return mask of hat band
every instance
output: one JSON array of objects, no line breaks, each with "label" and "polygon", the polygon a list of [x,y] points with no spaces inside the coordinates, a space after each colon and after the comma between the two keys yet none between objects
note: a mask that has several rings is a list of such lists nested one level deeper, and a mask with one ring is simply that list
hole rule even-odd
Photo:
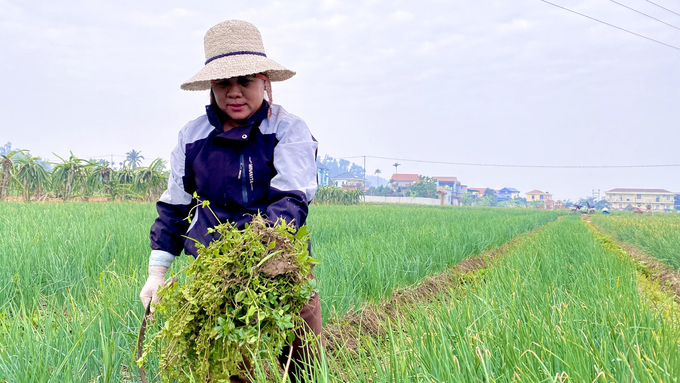
[{"label": "hat band", "polygon": [[236,52],[231,52],[215,56],[209,59],[205,62],[205,66],[206,65],[210,62],[219,58],[236,55],[257,55],[265,57],[267,57],[265,53],[252,51],[234,51]]}]

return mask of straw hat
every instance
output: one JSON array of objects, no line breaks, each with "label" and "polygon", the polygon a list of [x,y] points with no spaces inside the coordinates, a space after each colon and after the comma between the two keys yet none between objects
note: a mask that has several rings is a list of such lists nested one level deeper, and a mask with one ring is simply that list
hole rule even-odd
[{"label": "straw hat", "polygon": [[182,90],[205,90],[210,89],[210,81],[260,73],[266,74],[270,81],[283,81],[292,77],[296,72],[287,69],[266,56],[259,30],[253,25],[247,22],[239,20],[229,20],[218,24],[209,29],[204,38],[205,55],[206,59],[204,67],[195,75],[180,86]]}]

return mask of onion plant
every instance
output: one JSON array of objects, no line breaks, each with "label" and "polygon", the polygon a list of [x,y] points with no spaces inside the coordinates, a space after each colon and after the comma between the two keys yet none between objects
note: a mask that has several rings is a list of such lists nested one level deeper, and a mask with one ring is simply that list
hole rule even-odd
[{"label": "onion plant", "polygon": [[657,214],[653,215],[619,214],[611,216],[593,216],[592,222],[620,240],[639,247],[651,256],[656,258],[676,270],[680,270],[680,214]]},{"label": "onion plant", "polygon": [[[135,381],[137,374],[134,352],[143,310],[138,294],[146,279],[149,251],[149,229],[156,216],[155,205],[146,203],[2,203],[0,208],[0,382]],[[349,309],[359,310],[366,301],[376,301],[391,294],[392,289],[413,284],[430,273],[440,271],[466,257],[499,245],[521,233],[556,219],[556,213],[536,210],[468,209],[374,205],[370,206],[312,206],[308,222],[312,238],[312,256],[323,261],[314,271],[318,278],[324,318],[336,318]],[[188,264],[187,256],[182,256],[172,266],[176,272]],[[154,370],[155,360],[150,357],[148,370]]]},{"label": "onion plant", "polygon": [[576,217],[568,217],[525,240],[489,269],[473,277],[471,282],[441,293],[433,302],[404,308],[405,316],[385,325],[387,336],[381,340],[362,338],[358,353],[340,352],[340,365],[331,379],[360,382],[507,382],[511,381],[546,382],[677,382],[680,378],[680,315],[672,297],[660,293],[643,277],[637,275],[635,263],[610,241],[592,233]]}]

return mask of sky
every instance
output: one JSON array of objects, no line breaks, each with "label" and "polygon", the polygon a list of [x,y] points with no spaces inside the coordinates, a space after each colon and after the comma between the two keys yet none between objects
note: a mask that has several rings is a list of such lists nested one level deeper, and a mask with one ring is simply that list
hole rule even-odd
[{"label": "sky", "polygon": [[660,188],[680,193],[680,167],[630,168],[537,168],[463,165],[474,164],[545,166],[627,166],[680,164],[680,2],[671,0],[549,0],[555,4],[612,25],[607,25],[539,0],[351,1],[334,0],[181,2],[177,1],[14,1],[0,0],[0,146],[10,141],[14,148],[28,149],[34,155],[53,160],[70,155],[121,161],[129,150],[141,151],[146,164],[159,157],[169,160],[180,128],[203,113],[209,92],[182,91],[179,85],[200,70],[204,63],[203,36],[211,26],[228,19],[245,19],[261,30],[267,56],[298,73],[291,80],[273,83],[273,101],[304,119],[319,143],[319,155],[347,159],[365,166],[370,177],[378,168],[385,179],[397,171],[435,176],[454,176],[469,187],[514,188],[524,192],[536,189],[553,194],[555,199],[576,199],[615,188]]}]

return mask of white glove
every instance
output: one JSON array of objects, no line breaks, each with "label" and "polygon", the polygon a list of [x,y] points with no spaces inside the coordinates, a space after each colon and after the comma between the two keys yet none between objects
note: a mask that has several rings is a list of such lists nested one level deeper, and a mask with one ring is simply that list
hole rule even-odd
[{"label": "white glove", "polygon": [[[159,286],[163,284],[165,280],[165,276],[169,268],[165,266],[149,266],[149,276],[147,280],[140,293],[140,297],[141,301],[145,308],[148,306],[150,302],[156,303],[158,302],[158,298],[156,294]],[[152,304],[151,310],[153,313],[154,309]]]}]

